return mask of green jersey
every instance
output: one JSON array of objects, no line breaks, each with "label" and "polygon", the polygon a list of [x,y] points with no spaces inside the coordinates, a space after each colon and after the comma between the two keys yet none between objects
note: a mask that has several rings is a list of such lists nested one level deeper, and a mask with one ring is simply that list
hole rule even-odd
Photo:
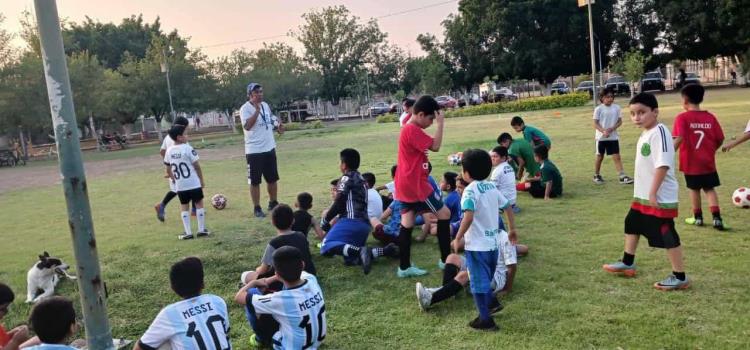
[{"label": "green jersey", "polygon": [[541,166],[541,181],[543,186],[546,186],[546,182],[552,181],[552,190],[550,194],[551,197],[554,197],[562,195],[563,189],[563,179],[558,169],[555,164],[548,160],[545,160]]},{"label": "green jersey", "polygon": [[550,148],[551,146],[551,141],[548,136],[538,129],[532,126],[526,125],[523,130],[523,135],[525,140],[533,146],[537,146],[543,144]]},{"label": "green jersey", "polygon": [[[535,162],[533,151],[530,144],[526,142],[519,139],[512,140],[512,142],[508,151],[509,155],[510,155],[514,158],[520,158],[525,162],[524,167],[529,176],[534,176],[540,171],[539,164]],[[518,170],[516,166],[514,166],[514,170]]]}]

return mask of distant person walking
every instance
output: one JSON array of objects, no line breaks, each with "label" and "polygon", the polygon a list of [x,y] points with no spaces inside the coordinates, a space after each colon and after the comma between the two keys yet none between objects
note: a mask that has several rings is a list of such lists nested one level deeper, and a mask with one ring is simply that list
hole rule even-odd
[{"label": "distant person walking", "polygon": [[685,86],[685,81],[686,83],[687,76],[686,72],[684,68],[680,68],[679,71],[678,80],[679,78],[679,86],[676,88],[681,88]]},{"label": "distant person walking", "polygon": [[278,205],[277,196],[277,183],[279,179],[275,148],[276,146],[273,131],[277,129],[280,135],[284,132],[284,126],[272,113],[269,105],[263,101],[263,89],[261,85],[256,83],[250,83],[247,87],[248,101],[240,108],[240,115],[243,128],[248,181],[250,188],[251,199],[254,206],[253,215],[259,218],[266,217],[259,203],[261,178],[266,180],[269,199],[268,210],[270,211]]}]

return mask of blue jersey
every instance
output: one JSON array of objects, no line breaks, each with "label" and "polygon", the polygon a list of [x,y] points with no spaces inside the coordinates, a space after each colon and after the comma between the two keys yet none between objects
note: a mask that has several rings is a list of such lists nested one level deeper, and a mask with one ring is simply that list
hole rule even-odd
[{"label": "blue jersey", "polygon": [[400,228],[401,218],[401,203],[397,200],[394,199],[389,206],[391,210],[391,214],[388,222],[384,227],[384,232],[389,235],[398,237]]},{"label": "blue jersey", "polygon": [[228,350],[232,348],[229,339],[229,318],[225,302],[220,297],[209,294],[205,294],[193,298],[180,301],[169,305],[161,310],[151,325],[139,341],[142,349],[156,349],[167,343],[175,350]]},{"label": "blue jersey", "polygon": [[461,220],[461,216],[462,212],[461,207],[461,197],[457,191],[452,191],[444,198],[444,202],[446,206],[451,212],[450,222],[453,223]]},{"label": "blue jersey", "polygon": [[279,324],[279,329],[273,336],[273,349],[317,349],[326,335],[326,319],[324,298],[316,277],[303,271],[301,277],[305,282],[300,286],[290,289],[286,289],[266,295],[258,295],[248,294],[247,306],[254,308],[255,314],[270,314]]},{"label": "blue jersey", "polygon": [[432,176],[428,176],[428,181],[430,184],[433,190],[433,193],[437,199],[442,199],[442,192],[438,184]]}]

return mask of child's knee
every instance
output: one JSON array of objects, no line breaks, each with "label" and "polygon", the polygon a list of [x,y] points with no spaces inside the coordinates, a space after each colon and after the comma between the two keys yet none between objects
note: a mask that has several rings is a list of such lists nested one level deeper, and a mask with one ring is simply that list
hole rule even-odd
[{"label": "child's knee", "polygon": [[469,277],[468,272],[464,271],[462,271],[458,273],[454,279],[455,280],[460,284],[463,286],[465,286],[467,285],[469,281]]},{"label": "child's knee", "polygon": [[458,254],[452,254],[454,253],[450,254],[449,254],[445,262],[447,264],[451,264],[455,265],[459,267],[459,270],[462,266],[463,262],[461,258]]}]

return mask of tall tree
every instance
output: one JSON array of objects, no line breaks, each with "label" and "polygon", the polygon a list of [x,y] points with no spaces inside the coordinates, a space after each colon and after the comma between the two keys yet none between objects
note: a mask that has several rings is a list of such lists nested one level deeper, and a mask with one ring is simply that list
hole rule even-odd
[{"label": "tall tree", "polygon": [[364,65],[368,58],[367,54],[371,52],[374,47],[385,39],[385,34],[381,32],[376,22],[372,20],[364,24],[360,23],[358,17],[351,15],[348,9],[342,5],[312,11],[303,15],[305,23],[299,27],[299,31],[296,35],[305,48],[305,58],[322,76],[322,93],[335,107],[339,104],[341,97],[346,96],[347,87],[356,81],[356,72]]},{"label": "tall tree", "polygon": [[373,50],[371,63],[368,64],[370,77],[368,80],[376,91],[383,93],[392,93],[399,89],[400,82],[403,78],[406,64],[406,57],[403,50],[394,45],[385,42],[379,45]]},{"label": "tall tree", "polygon": [[8,32],[6,29],[2,28],[5,20],[4,14],[0,13],[0,69],[10,63],[14,60],[15,52],[16,51],[13,47],[11,41],[13,38],[13,34]]},{"label": "tall tree", "polygon": [[303,59],[296,54],[291,46],[281,43],[274,43],[263,47],[256,52],[252,60],[252,80],[260,83],[265,87],[266,97],[270,102],[278,107],[285,107],[290,103],[316,94],[318,80],[313,73],[304,64]]}]

